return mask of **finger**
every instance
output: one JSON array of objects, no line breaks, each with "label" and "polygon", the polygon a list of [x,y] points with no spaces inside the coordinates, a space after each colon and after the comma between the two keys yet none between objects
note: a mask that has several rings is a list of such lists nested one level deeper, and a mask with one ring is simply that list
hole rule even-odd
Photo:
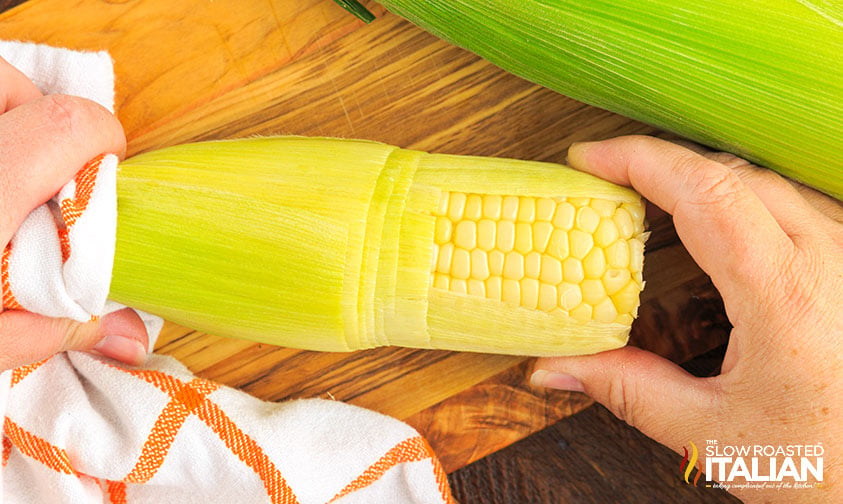
[{"label": "finger", "polygon": [[705,152],[705,157],[733,169],[748,188],[756,194],[786,234],[794,240],[806,235],[825,234],[830,223],[818,206],[829,202],[822,202],[823,196],[818,193],[810,194],[806,187],[805,196],[796,187],[802,185],[790,180],[771,170],[753,164],[732,154],[724,152]]},{"label": "finger", "polygon": [[43,96],[35,84],[21,72],[0,57],[0,114],[12,109],[22,104]]},{"label": "finger", "polygon": [[51,197],[91,159],[104,152],[111,152],[122,156],[125,151],[125,137],[120,123],[109,111],[93,102],[80,98],[61,95],[50,95],[27,102],[0,116],[0,245],[4,245],[30,212]]},{"label": "finger", "polygon": [[792,180],[788,180],[791,184],[803,198],[823,215],[836,222],[843,224],[843,202],[837,200],[814,189]]},{"label": "finger", "polygon": [[793,244],[757,195],[750,190],[732,169],[675,144],[650,137],[631,136],[601,142],[571,145],[569,160],[572,166],[623,185],[630,185],[648,199],[672,215],[677,232],[688,250],[697,262],[712,278],[725,297],[731,294],[744,293],[748,287],[752,292],[765,289],[767,280],[773,278],[793,249]]},{"label": "finger", "polygon": [[648,436],[678,451],[691,435],[688,431],[690,425],[699,432],[705,432],[712,421],[717,396],[710,382],[692,376],[675,364],[649,352],[633,347],[623,348],[588,356],[555,358],[542,358],[537,361],[531,381],[536,386],[566,390],[583,391],[616,415]]},{"label": "finger", "polygon": [[[720,151],[714,151],[706,147],[682,138],[660,137],[729,167],[737,170],[747,184],[752,184],[759,178],[763,180],[766,176],[757,177],[745,176],[740,172],[749,167],[749,172],[762,171],[775,175],[782,181],[789,183],[792,187],[807,203],[824,216],[839,223],[843,223],[843,203],[819,191],[804,185],[792,179],[780,176],[771,171],[753,164],[733,154]],[[749,185],[759,196],[780,224],[787,221],[791,214],[786,210],[786,206],[802,206],[794,197],[793,192],[784,187],[777,181],[771,184],[764,184],[759,188],[764,190],[756,190],[755,186]],[[782,196],[788,199],[789,205],[780,205],[779,190],[783,192]],[[827,228],[828,221],[821,219],[821,223],[816,227],[822,229]],[[797,228],[796,233],[802,231]]]},{"label": "finger", "polygon": [[147,332],[139,316],[132,309],[125,309],[107,315],[98,321],[81,323],[67,319],[49,318],[22,311],[7,311],[0,314],[0,345],[5,351],[0,357],[0,370],[10,369],[42,360],[62,351],[73,350],[81,350],[92,351],[131,365],[138,365],[143,363],[146,357],[148,342]]}]

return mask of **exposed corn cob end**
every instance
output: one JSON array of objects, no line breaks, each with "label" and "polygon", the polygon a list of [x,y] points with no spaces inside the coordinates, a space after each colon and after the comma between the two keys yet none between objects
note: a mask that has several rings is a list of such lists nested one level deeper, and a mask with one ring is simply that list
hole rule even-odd
[{"label": "exposed corn cob end", "polygon": [[322,350],[349,350],[384,345],[538,355],[590,353],[624,345],[636,313],[643,282],[643,208],[640,198],[632,191],[564,167],[537,162],[425,154],[370,142],[284,137],[185,145],[143,155],[123,162],[118,182],[120,216],[112,295],[116,299],[203,331],[290,346]]},{"label": "exposed corn cob end", "polygon": [[439,182],[443,190],[436,212],[427,323],[432,346],[464,350],[541,355],[583,354],[624,345],[639,305],[639,295],[643,287],[644,206],[636,193],[563,166],[508,160],[431,155],[424,159],[416,178],[420,184]]},{"label": "exposed corn cob end", "polygon": [[[601,345],[592,335],[584,334],[585,341],[575,341],[569,326],[573,324],[599,331],[598,327],[616,325],[628,329],[637,314],[639,294],[643,287],[643,234],[640,204],[600,198],[525,197],[455,192],[444,194],[437,216],[432,274],[432,284],[437,296],[444,297],[446,292],[477,297],[502,303],[507,306],[486,306],[482,311],[492,318],[500,317],[487,310],[517,308],[542,312],[536,317],[523,316],[537,324],[559,324],[559,333],[555,336],[549,333],[546,352],[559,354],[561,346],[569,346],[572,352],[582,352],[589,339]],[[530,338],[529,328],[514,325],[515,333],[506,336],[507,347],[521,338],[535,353],[536,341],[526,343]],[[447,342],[453,339],[453,328],[447,328],[443,336]],[[618,342],[625,342],[626,329],[619,329]],[[492,327],[488,337],[499,338],[498,330]],[[498,350],[493,340],[486,343],[491,351]]]}]

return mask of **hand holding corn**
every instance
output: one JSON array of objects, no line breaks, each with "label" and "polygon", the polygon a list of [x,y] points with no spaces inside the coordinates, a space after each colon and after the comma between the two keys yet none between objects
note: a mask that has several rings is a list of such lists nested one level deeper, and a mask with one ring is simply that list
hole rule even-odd
[{"label": "hand holding corn", "polygon": [[[67,96],[43,96],[32,82],[0,58],[0,188],[0,250],[4,250],[17,229],[31,211],[47,200],[91,158],[103,152],[124,153],[125,139],[122,128],[114,116],[94,102]],[[65,350],[95,350],[99,353],[132,364],[140,364],[146,353],[147,335],[141,320],[130,310],[123,310],[102,318],[99,322],[83,324],[67,319],[52,319],[21,311],[7,311],[0,313],[0,371],[31,363]]]},{"label": "hand holding corn", "polygon": [[[621,418],[654,439],[678,451],[690,440],[718,439],[721,444],[791,444],[822,443],[827,454],[839,454],[843,444],[843,432],[839,420],[843,414],[843,314],[838,303],[843,293],[843,205],[728,154],[697,152],[667,142],[645,137],[625,137],[603,142],[573,145],[568,155],[572,166],[633,188],[673,216],[677,233],[695,260],[707,272],[722,295],[733,330],[719,377],[695,378],[676,365],[650,353],[629,346],[590,356],[539,359],[531,381],[538,386],[586,392]],[[781,492],[744,489],[738,495],[749,502],[759,499],[769,502],[818,502],[818,492]],[[839,479],[843,472],[833,459],[825,467],[824,502],[843,502]]]}]

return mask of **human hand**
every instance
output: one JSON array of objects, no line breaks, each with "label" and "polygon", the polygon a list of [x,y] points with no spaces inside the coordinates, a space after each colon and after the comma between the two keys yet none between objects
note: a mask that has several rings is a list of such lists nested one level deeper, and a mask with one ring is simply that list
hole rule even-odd
[{"label": "human hand", "polygon": [[602,142],[575,144],[568,153],[571,166],[623,185],[629,185],[673,216],[676,232],[694,259],[709,275],[722,296],[733,329],[719,377],[696,378],[672,362],[640,349],[627,347],[590,356],[538,359],[531,382],[538,386],[584,392],[643,433],[679,452],[690,441],[718,440],[720,445],[801,445],[822,443],[825,452],[824,489],[792,491],[745,489],[734,492],[746,501],[815,502],[843,502],[841,459],[843,444],[843,308],[843,206],[834,200],[728,154],[696,151],[651,137],[624,137]]},{"label": "human hand", "polygon": [[[18,228],[33,209],[47,201],[91,159],[105,151],[124,155],[126,144],[122,126],[110,112],[95,103],[79,98],[59,95],[43,96],[29,79],[0,58],[0,251],[4,250]],[[90,350],[130,364],[141,364],[145,358],[148,342],[146,330],[138,315],[128,309],[112,313],[94,322],[80,323],[67,319],[53,319],[21,311],[5,311],[0,314],[0,371],[35,362],[65,350]]]}]

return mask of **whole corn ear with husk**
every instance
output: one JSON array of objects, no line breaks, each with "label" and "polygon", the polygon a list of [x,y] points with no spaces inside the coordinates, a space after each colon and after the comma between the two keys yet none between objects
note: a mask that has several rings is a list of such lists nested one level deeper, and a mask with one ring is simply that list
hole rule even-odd
[{"label": "whole corn ear with husk", "polygon": [[118,177],[118,229],[111,298],[199,330],[297,348],[344,351],[387,345],[529,355],[589,354],[625,345],[643,287],[644,211],[641,198],[633,191],[560,165],[516,160],[429,154],[366,141],[293,137],[269,137],[183,145],[143,154],[122,162]]},{"label": "whole corn ear with husk", "polygon": [[820,189],[843,200],[843,3],[823,0],[377,0],[384,6],[436,35],[472,51],[511,72],[573,98],[664,128],[718,149],[729,151]]}]

